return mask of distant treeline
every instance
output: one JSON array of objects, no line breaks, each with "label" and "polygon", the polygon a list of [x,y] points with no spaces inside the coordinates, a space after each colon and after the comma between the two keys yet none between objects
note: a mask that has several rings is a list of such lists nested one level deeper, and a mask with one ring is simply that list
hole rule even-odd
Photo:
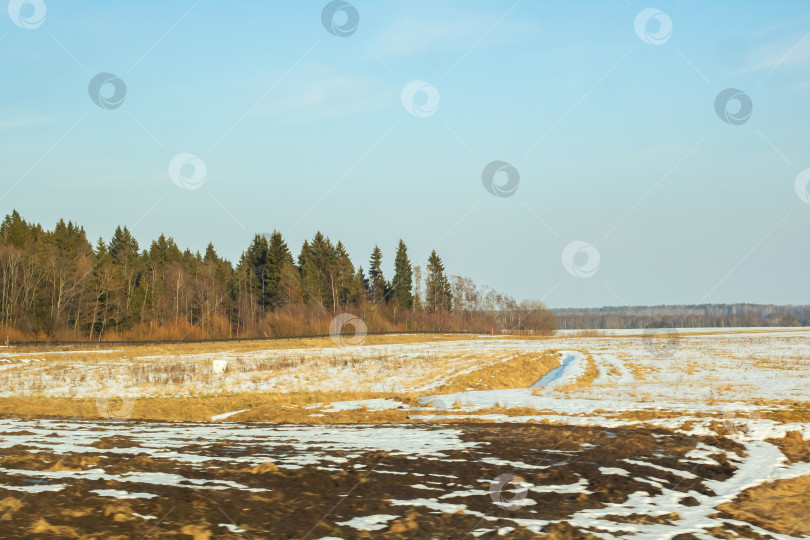
[{"label": "distant treeline", "polygon": [[709,327],[799,326],[810,326],[810,305],[790,305],[786,306],[747,304],[700,304],[690,305],[629,306],[592,308],[565,308],[552,310],[561,329],[628,329],[654,327],[690,327],[694,328]]},{"label": "distant treeline", "polygon": [[181,250],[172,238],[161,235],[143,250],[127,228],[117,227],[108,243],[101,238],[92,246],[82,226],[60,220],[52,231],[24,220],[15,210],[0,225],[0,341],[40,339],[135,340],[272,337],[326,334],[336,313],[352,313],[361,319],[370,332],[408,331],[447,331],[551,333],[557,328],[553,315],[539,302],[521,302],[459,276],[448,275],[439,256],[433,250],[424,267],[411,265],[406,244],[401,239],[396,249],[393,277],[389,280],[382,275],[382,251],[375,245],[366,272],[352,262],[343,244],[318,233],[304,243],[295,259],[280,232],[255,236],[235,266],[219,255],[210,243],[204,253]]}]

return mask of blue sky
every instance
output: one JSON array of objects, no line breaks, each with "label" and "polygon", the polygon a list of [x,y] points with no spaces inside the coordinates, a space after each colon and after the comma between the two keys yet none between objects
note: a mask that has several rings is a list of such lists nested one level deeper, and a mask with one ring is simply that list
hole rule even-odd
[{"label": "blue sky", "polygon": [[[329,33],[320,20],[326,2],[112,2],[47,1],[44,20],[33,5],[19,1],[18,19],[0,15],[0,212],[16,210],[49,228],[61,217],[83,223],[91,239],[109,238],[116,225],[128,225],[143,246],[164,231],[182,246],[201,251],[212,240],[220,253],[235,261],[255,233],[281,230],[296,255],[302,241],[319,230],[344,242],[355,262],[365,265],[375,242],[381,246],[390,275],[397,240],[403,237],[416,264],[436,248],[448,269],[520,298],[543,299],[551,307],[714,302],[810,303],[810,206],[797,194],[795,179],[810,166],[810,35],[810,6],[805,2],[534,2],[351,2],[360,19],[356,31],[342,38]],[[127,85],[123,105],[109,109],[97,106],[87,93],[91,78],[102,72],[114,74]],[[754,104],[750,118],[737,125],[724,122],[715,110],[715,97],[726,88],[740,89]],[[482,169],[497,159],[519,172],[519,188],[508,197],[493,196],[482,185]],[[180,153],[194,154],[205,164],[205,177],[191,189],[180,188],[169,175],[169,163]],[[403,89],[414,80],[429,83],[439,105],[415,116],[403,105]],[[634,22],[647,7],[660,12],[636,33]],[[574,241],[589,245],[564,262],[563,251]],[[424,110],[425,92],[415,94],[412,110]],[[672,31],[661,36],[660,20],[671,20]]]}]

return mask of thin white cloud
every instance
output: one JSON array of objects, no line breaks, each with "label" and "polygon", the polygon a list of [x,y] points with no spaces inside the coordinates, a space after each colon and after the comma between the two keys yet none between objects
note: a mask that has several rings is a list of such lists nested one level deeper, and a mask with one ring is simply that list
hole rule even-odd
[{"label": "thin white cloud", "polygon": [[743,54],[744,60],[742,67],[732,75],[741,75],[764,70],[766,78],[771,71],[778,69],[797,70],[810,68],[810,33],[805,22],[810,19],[810,12],[806,14],[767,26],[754,34],[753,42],[736,44],[747,49]]},{"label": "thin white cloud", "polygon": [[741,72],[747,72],[772,69],[778,67],[784,67],[788,68],[803,67],[810,65],[810,36],[803,34],[794,34],[789,37],[784,37],[761,46],[750,53],[748,64]]},{"label": "thin white cloud", "polygon": [[776,31],[781,31],[787,28],[791,28],[793,29],[806,27],[806,22],[810,20],[810,12],[809,12],[802,15],[790,18],[781,22],[770,25],[756,32],[756,37],[765,36]]},{"label": "thin white cloud", "polygon": [[53,121],[54,117],[40,116],[14,115],[8,116],[0,115],[0,129],[9,129],[33,126],[47,124]]},{"label": "thin white cloud", "polygon": [[354,115],[386,108],[396,104],[399,95],[396,84],[387,78],[365,75],[351,75],[337,72],[333,67],[320,64],[311,64],[302,68],[301,72],[291,78],[285,92],[269,99],[263,110],[264,114],[293,118],[300,120],[316,120]]},{"label": "thin white cloud", "polygon": [[[481,39],[492,27],[501,15],[495,13],[477,14],[460,12],[440,14],[433,13],[428,17],[405,16],[399,18],[383,29],[371,43],[371,47],[383,57],[409,55],[468,49]],[[519,41],[523,37],[535,34],[541,30],[538,25],[529,21],[521,21],[517,15],[511,14],[485,41],[482,46]]]}]

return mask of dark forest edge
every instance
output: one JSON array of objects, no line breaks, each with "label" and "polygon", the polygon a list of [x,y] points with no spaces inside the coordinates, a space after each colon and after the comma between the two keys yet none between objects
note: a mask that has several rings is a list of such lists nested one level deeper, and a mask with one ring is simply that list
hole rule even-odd
[{"label": "dark forest edge", "polygon": [[560,329],[625,329],[658,328],[759,327],[787,327],[810,326],[810,305],[783,305],[737,303],[733,304],[665,305],[653,306],[610,306],[598,308],[563,308],[551,310],[557,318]]},{"label": "dark forest edge", "polygon": [[457,332],[550,335],[556,328],[555,318],[540,301],[518,301],[488,287],[480,287],[467,278],[447,274],[441,259],[434,249],[424,267],[411,264],[406,245],[401,239],[396,249],[394,277],[389,281],[382,274],[382,251],[375,245],[366,272],[354,265],[340,240],[335,244],[320,232],[303,243],[296,261],[279,231],[266,235],[256,235],[235,266],[220,256],[209,242],[204,254],[180,249],[172,238],[161,235],[142,251],[127,227],[117,227],[109,243],[100,238],[93,247],[81,226],[61,219],[52,231],[26,221],[14,210],[0,225],[0,336],[9,342],[34,341],[158,341],[315,336],[326,335],[337,313],[349,313],[359,318],[369,333],[424,332]]},{"label": "dark forest edge", "polygon": [[[293,340],[297,341],[327,339],[335,339],[339,336],[335,334],[321,334],[317,335],[284,336],[264,337],[220,338],[152,340],[104,340],[90,342],[86,340],[67,341],[57,340],[37,340],[9,341],[6,346],[46,346],[99,345],[169,345],[213,343],[272,341]],[[432,336],[442,335],[477,336],[483,335],[479,332],[461,331],[445,331],[439,332],[410,330],[412,331],[384,332],[365,332],[363,337],[374,336],[417,336],[421,335]],[[356,334],[350,326],[348,331],[344,330],[340,335],[352,339]]]}]

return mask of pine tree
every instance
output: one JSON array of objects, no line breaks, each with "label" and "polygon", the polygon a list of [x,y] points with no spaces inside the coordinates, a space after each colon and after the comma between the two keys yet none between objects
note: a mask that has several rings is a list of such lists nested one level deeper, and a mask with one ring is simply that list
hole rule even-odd
[{"label": "pine tree", "polygon": [[261,234],[256,234],[247,250],[243,253],[243,261],[248,273],[248,280],[247,284],[249,292],[256,297],[259,306],[263,309],[269,307],[271,298],[268,267],[268,254],[269,248],[267,238]]},{"label": "pine tree", "polygon": [[131,234],[129,230],[125,227],[123,229],[119,226],[115,231],[109,245],[109,251],[111,256],[116,264],[124,265],[133,264],[139,257],[139,248],[137,240]]},{"label": "pine tree", "polygon": [[109,252],[112,262],[120,272],[124,296],[120,323],[127,325],[136,317],[135,307],[143,300],[138,296],[139,290],[138,286],[143,270],[143,262],[140,257],[138,243],[127,228],[117,227],[109,244]]},{"label": "pine tree", "polygon": [[216,265],[221,261],[212,243],[210,241],[206,248],[206,251],[203,259],[204,263]]},{"label": "pine tree", "polygon": [[393,301],[397,303],[401,309],[410,310],[413,306],[413,274],[411,265],[407,253],[407,248],[403,240],[400,239],[396,253],[395,260],[395,273],[391,283],[391,293]]},{"label": "pine tree", "polygon": [[113,263],[112,258],[103,239],[99,238],[96,248],[96,263],[92,272],[93,304],[91,308],[91,317],[89,337],[92,341],[95,332],[100,338],[113,314],[113,307],[110,303],[110,295],[116,288]]},{"label": "pine tree", "polygon": [[279,294],[278,292],[279,305],[284,306],[299,304],[304,302],[304,293],[301,286],[300,279],[300,275],[298,269],[293,263],[292,258],[282,266],[281,277],[279,283]]},{"label": "pine tree", "polygon": [[298,259],[298,263],[300,278],[300,283],[304,300],[306,304],[314,303],[323,305],[320,292],[321,286],[318,269],[315,263],[313,255],[313,251],[308,241],[304,240]]},{"label": "pine tree", "polygon": [[3,244],[12,245],[19,248],[24,248],[29,241],[34,239],[34,227],[28,224],[21,216],[18,211],[13,210],[11,214],[6,216],[0,228],[0,236],[2,236]]},{"label": "pine tree", "polygon": [[363,288],[363,289],[366,293],[368,295],[370,288],[369,281],[364,271],[363,270],[362,266],[358,268],[358,276],[361,281]]},{"label": "pine tree", "polygon": [[386,298],[386,284],[381,267],[382,261],[382,252],[376,244],[370,258],[369,265],[368,287],[370,303],[377,305],[384,302]]},{"label": "pine tree", "polygon": [[428,259],[426,281],[426,299],[427,309],[432,312],[443,311],[450,311],[452,307],[452,294],[449,281],[444,273],[444,265],[434,249]]},{"label": "pine tree", "polygon": [[353,278],[351,286],[350,301],[354,306],[359,306],[365,303],[368,298],[368,282],[363,271],[362,267],[359,267]]},{"label": "pine tree", "polygon": [[337,258],[336,251],[330,240],[318,230],[310,245],[310,260],[314,266],[316,279],[312,280],[314,289],[310,293],[318,295],[321,304],[327,309],[332,310],[336,308],[338,292],[337,266],[336,262]]},{"label": "pine tree", "polygon": [[163,264],[182,261],[182,254],[172,237],[166,237],[163,233],[150,245],[149,254],[149,259],[154,263]]},{"label": "pine tree", "polygon": [[40,247],[43,251],[38,258],[42,266],[45,290],[44,302],[50,305],[50,317],[45,320],[49,332],[68,326],[70,322],[69,317],[79,310],[81,286],[86,280],[91,269],[94,258],[91,245],[87,240],[84,230],[60,219],[52,233],[45,232],[45,243]]},{"label": "pine tree", "polygon": [[286,305],[286,299],[281,297],[279,292],[280,284],[285,267],[292,264],[292,256],[287,245],[280,232],[274,230],[269,239],[266,263],[266,278],[267,282],[266,295],[266,303],[269,307],[274,309]]},{"label": "pine tree", "polygon": [[422,281],[422,267],[418,265],[413,267],[413,281],[414,287],[413,300],[413,309],[420,312],[423,308]]},{"label": "pine tree", "polygon": [[356,292],[354,287],[355,281],[355,273],[353,264],[342,242],[338,241],[335,250],[335,271],[336,275],[337,303],[336,307],[343,306],[347,307],[350,302],[353,295]]},{"label": "pine tree", "polygon": [[218,326],[215,330],[220,332],[225,330],[227,319],[226,315],[230,298],[229,289],[231,285],[233,272],[229,262],[219,257],[212,243],[209,243],[201,260],[200,271],[197,280],[196,307],[199,311],[198,315],[201,326],[205,329],[210,329],[209,320],[216,319]]}]

